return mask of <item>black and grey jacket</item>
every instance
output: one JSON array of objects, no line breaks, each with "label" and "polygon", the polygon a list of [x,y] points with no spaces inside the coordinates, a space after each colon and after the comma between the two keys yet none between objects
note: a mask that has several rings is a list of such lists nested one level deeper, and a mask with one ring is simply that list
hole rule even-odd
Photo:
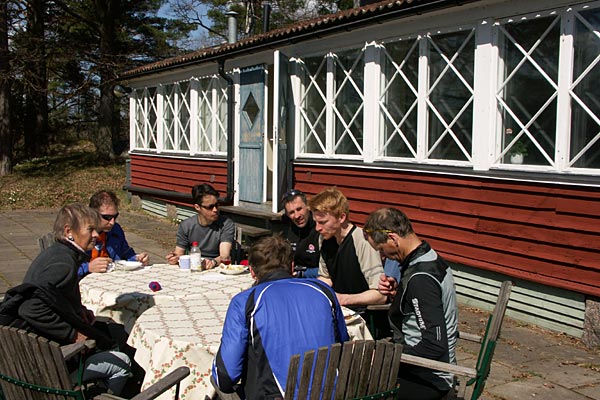
[{"label": "black and grey jacket", "polygon": [[[402,268],[403,272],[398,293],[391,306],[389,315],[395,340],[404,344],[404,353],[444,362],[456,363],[455,350],[457,335],[458,314],[454,281],[451,269],[425,241],[403,261]],[[452,385],[454,375],[418,367],[406,366],[401,373],[413,374],[430,383],[442,391],[448,390]]]}]

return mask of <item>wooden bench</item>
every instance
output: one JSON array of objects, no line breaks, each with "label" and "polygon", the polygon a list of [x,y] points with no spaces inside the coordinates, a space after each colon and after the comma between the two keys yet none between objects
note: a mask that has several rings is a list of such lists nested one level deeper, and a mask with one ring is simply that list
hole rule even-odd
[{"label": "wooden bench", "polygon": [[286,385],[285,400],[291,400],[297,392],[297,399],[335,399],[359,399],[368,398],[391,399],[396,397],[398,390],[396,381],[402,355],[402,345],[392,343],[388,341],[355,341],[323,347],[303,353],[301,370],[300,368],[301,355],[293,355],[290,361]]},{"label": "wooden bench", "polygon": [[[87,349],[94,347],[94,341],[81,342],[61,347],[56,343],[34,334],[13,327],[0,326],[0,397],[9,400],[33,399],[38,400],[55,400],[69,398],[84,400],[85,396],[82,386],[74,384],[66,364],[67,360]],[[146,400],[153,399],[189,375],[189,367],[180,367],[134,398],[136,400]],[[120,399],[114,396],[103,395],[102,399]]]},{"label": "wooden bench", "polygon": [[49,247],[55,242],[55,238],[53,233],[48,233],[38,238],[38,243],[40,250],[40,251],[44,251],[45,249]]}]

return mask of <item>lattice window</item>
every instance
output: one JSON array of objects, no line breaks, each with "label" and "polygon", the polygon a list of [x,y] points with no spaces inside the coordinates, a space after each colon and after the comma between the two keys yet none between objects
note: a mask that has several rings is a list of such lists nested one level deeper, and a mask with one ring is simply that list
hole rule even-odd
[{"label": "lattice window", "polygon": [[134,135],[136,148],[151,149],[156,149],[157,137],[157,109],[156,105],[157,99],[157,91],[155,87],[151,87],[136,90],[133,95],[135,100],[135,128]]},{"label": "lattice window", "polygon": [[379,105],[382,113],[380,143],[380,156],[413,158],[417,158],[417,142],[418,72],[419,51],[418,40],[394,42],[382,47],[384,68],[383,69],[384,80],[379,101]]},{"label": "lattice window", "polygon": [[426,37],[428,46],[426,50],[428,54],[429,84],[427,95],[428,133],[426,158],[448,160],[471,161],[472,141],[474,62],[474,29],[466,31],[455,32]]},{"label": "lattice window", "polygon": [[302,123],[300,153],[326,154],[326,107],[327,99],[326,92],[327,56],[324,57],[308,58],[303,61],[298,62],[304,81],[303,91],[299,110]]},{"label": "lattice window", "polygon": [[571,108],[570,156],[568,160],[568,167],[587,168],[600,168],[600,91],[598,87],[600,80],[600,8],[575,12],[573,81],[569,89]]},{"label": "lattice window", "polygon": [[219,76],[215,75],[198,80],[198,108],[197,112],[198,124],[198,151],[211,153],[226,152],[227,134],[227,95],[226,86],[223,81]]},{"label": "lattice window", "polygon": [[163,102],[164,106],[163,112],[164,138],[163,147],[165,150],[186,151],[190,151],[190,86],[189,82],[185,81],[167,85],[165,85]]},{"label": "lattice window", "polygon": [[301,136],[300,143],[300,152],[306,154],[347,155],[353,156],[362,154],[363,142],[363,113],[364,103],[363,80],[364,70],[363,49],[358,49],[336,53],[330,53],[322,57],[307,58],[302,61],[297,61],[303,81],[303,89],[300,101]]},{"label": "lattice window", "polygon": [[[558,76],[560,29],[560,15],[519,22],[498,25],[499,47],[501,64],[500,80],[496,94],[502,137],[502,149],[496,161],[507,163],[524,163],[533,165],[555,166],[558,83]],[[525,159],[516,158],[515,154],[525,154]]]}]

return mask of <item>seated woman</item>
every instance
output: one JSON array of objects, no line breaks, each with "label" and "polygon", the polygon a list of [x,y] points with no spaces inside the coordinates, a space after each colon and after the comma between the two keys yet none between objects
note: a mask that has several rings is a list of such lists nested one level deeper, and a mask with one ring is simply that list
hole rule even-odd
[{"label": "seated woman", "polygon": [[[89,338],[95,340],[99,349],[108,349],[115,346],[110,338],[92,325],[95,319],[93,313],[82,305],[77,273],[80,264],[90,258],[85,252],[91,249],[98,235],[96,228],[99,223],[99,214],[94,210],[82,204],[75,203],[65,206],[59,211],[54,224],[55,243],[40,253],[28,269],[22,284],[10,290],[0,308],[2,323],[28,330],[63,345],[83,341]],[[83,376],[83,382],[103,380],[107,388],[114,394],[120,394],[128,378],[131,364],[129,357],[123,353],[116,351],[100,351],[86,358]],[[12,311],[9,316],[6,311]]]},{"label": "seated woman", "polygon": [[225,259],[229,259],[234,239],[234,224],[231,219],[219,215],[218,193],[210,184],[200,184],[192,187],[193,206],[198,214],[190,217],[180,223],[178,231],[175,250],[166,255],[168,263],[174,265],[178,263],[179,257],[189,251],[193,242],[198,242],[202,257],[205,259],[205,268],[210,269],[216,267]]}]

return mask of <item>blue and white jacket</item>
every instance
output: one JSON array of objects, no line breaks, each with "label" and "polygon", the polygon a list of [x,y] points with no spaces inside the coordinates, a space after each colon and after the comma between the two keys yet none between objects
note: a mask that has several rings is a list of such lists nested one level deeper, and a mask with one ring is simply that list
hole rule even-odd
[{"label": "blue and white jacket", "polygon": [[[308,350],[349,340],[343,314],[333,290],[322,282],[315,279],[305,279],[291,278],[289,272],[281,270],[268,274],[254,287],[238,294],[232,299],[226,315],[220,347],[213,363],[212,376],[219,389],[226,394],[238,391],[242,398],[255,399],[283,398],[284,394],[290,357],[295,354],[302,354]],[[236,390],[236,385],[241,381],[241,390]]]}]

